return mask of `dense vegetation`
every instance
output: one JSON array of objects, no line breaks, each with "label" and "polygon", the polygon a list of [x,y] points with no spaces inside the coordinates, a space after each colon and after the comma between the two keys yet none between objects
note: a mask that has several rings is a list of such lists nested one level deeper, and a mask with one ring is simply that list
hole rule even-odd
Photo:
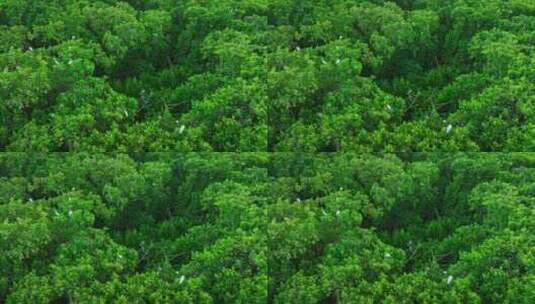
[{"label": "dense vegetation", "polygon": [[535,299],[535,154],[479,154],[415,154],[396,157],[392,155],[376,156],[363,154],[285,155],[279,154],[273,157],[270,174],[274,197],[269,206],[268,245],[269,303],[280,303],[532,303]]},{"label": "dense vegetation", "polygon": [[15,304],[133,303],[390,304],[535,303],[535,0],[0,0],[0,303]]},{"label": "dense vegetation", "polygon": [[400,0],[396,1],[316,0],[272,0],[269,9],[269,28],[273,43],[269,48],[269,143],[272,150],[283,151],[533,151],[535,147],[535,52],[535,0]]},{"label": "dense vegetation", "polygon": [[246,0],[132,0],[128,1],[108,0],[2,0],[0,6],[0,148],[12,151],[230,151],[392,151],[531,151],[535,149],[535,65],[533,48],[535,36],[535,1],[531,0]]},{"label": "dense vegetation", "polygon": [[0,147],[12,151],[169,151],[261,151],[266,149],[267,136],[265,64],[262,42],[267,25],[265,16],[266,8],[264,1],[157,1],[21,0],[1,0],[0,6]]},{"label": "dense vegetation", "polygon": [[2,155],[0,161],[0,191],[1,195],[0,211],[0,302],[13,303],[265,303],[267,296],[267,249],[266,240],[267,210],[267,155],[226,154],[146,155],[137,157],[62,153],[33,155],[21,154]]},{"label": "dense vegetation", "polygon": [[533,303],[535,292],[535,154],[412,154],[404,155],[259,153],[196,154],[98,155],[78,154],[5,154],[0,157],[0,252],[0,301],[10,303],[332,303]]}]

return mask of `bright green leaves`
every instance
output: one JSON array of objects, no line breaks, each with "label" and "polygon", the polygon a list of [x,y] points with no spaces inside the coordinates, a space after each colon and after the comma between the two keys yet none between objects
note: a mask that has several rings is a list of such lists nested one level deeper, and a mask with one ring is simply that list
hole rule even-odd
[{"label": "bright green leaves", "polygon": [[336,299],[336,301],[346,302],[358,299],[361,301],[368,301],[371,299],[372,287],[387,276],[390,276],[400,272],[404,255],[402,251],[391,247],[381,242],[375,235],[366,231],[353,228],[352,231],[354,235],[347,236],[343,238],[337,243],[329,245],[325,250],[323,259],[318,267],[321,275],[325,292],[326,298]]},{"label": "bright green leaves", "polygon": [[4,42],[0,56],[0,90],[2,125],[0,129],[0,147],[14,151],[36,150],[41,151],[261,151],[267,147],[267,98],[265,92],[266,67],[264,54],[267,25],[265,16],[267,3],[256,1],[243,2],[227,1],[215,3],[188,1],[178,7],[164,2],[132,4],[146,9],[138,10],[124,1],[79,1],[61,2],[33,1],[32,7],[15,1],[8,1],[0,7],[0,41]]},{"label": "bright green leaves", "polygon": [[[273,151],[350,151],[354,152],[425,151],[528,151],[533,144],[533,127],[529,123],[520,130],[515,123],[496,118],[486,121],[475,115],[459,120],[464,106],[484,89],[496,84],[511,87],[513,83],[522,84],[533,76],[529,30],[531,26],[529,8],[503,2],[455,1],[446,4],[433,1],[421,1],[417,3],[373,1],[334,1],[312,5],[307,2],[277,1],[270,6],[270,19],[274,36],[268,57],[270,66],[268,81],[270,97],[269,148]],[[329,70],[331,61],[318,50],[327,50],[337,55],[338,68]],[[352,72],[338,51],[343,41],[344,51],[353,62],[349,64],[357,73]],[[485,133],[498,133],[499,139],[487,139]],[[481,128],[467,128],[466,124],[478,124]],[[333,95],[344,103],[332,103]],[[522,115],[513,114],[518,120],[523,120]]]},{"label": "bright green leaves", "polygon": [[95,50],[87,45],[83,44],[80,40],[71,40],[58,45],[50,49],[52,58],[50,58],[49,63],[51,67],[51,71],[52,83],[61,91],[68,89],[81,80],[91,76],[94,74],[95,68],[94,58]]},{"label": "bright green leaves", "polygon": [[[0,74],[0,94],[3,125],[0,129],[0,147],[11,150],[68,151],[285,151],[324,152],[341,151],[364,152],[437,151],[529,151],[535,144],[530,100],[521,102],[516,110],[501,100],[499,87],[526,98],[517,90],[531,92],[528,84],[534,81],[532,5],[519,1],[357,1],[353,0],[315,1],[184,1],[178,4],[167,1],[71,1],[33,1],[31,5],[16,1],[5,1],[0,8],[1,57],[9,57]],[[99,116],[90,109],[56,108],[60,95],[95,77],[127,101],[128,119],[119,119],[116,114]],[[81,129],[76,136],[69,134]]]},{"label": "bright green leaves", "polygon": [[533,216],[533,206],[534,202],[532,197],[521,194],[515,186],[503,183],[493,182],[481,184],[471,193],[469,202],[472,209],[476,211],[480,217],[484,218],[484,223],[494,228],[501,229],[508,228],[514,230],[530,227],[534,227]]},{"label": "bright green leaves", "polygon": [[533,164],[528,155],[502,154],[403,154],[404,161],[391,155],[378,156],[346,153],[326,154],[282,154],[273,158],[274,189],[280,192],[270,207],[270,223],[268,227],[270,262],[270,300],[274,303],[322,303],[326,301],[376,303],[480,303],[489,302],[506,303],[515,299],[523,301],[529,298],[530,279],[534,268],[530,256],[533,245],[532,200]]},{"label": "bright green leaves", "polygon": [[[259,47],[251,44],[251,38],[247,35],[241,32],[229,30],[214,32],[207,36],[202,45],[204,54],[207,59],[212,59],[217,71],[226,77],[238,76],[245,72],[249,73],[253,72],[243,65],[248,64],[252,69],[257,65],[262,65],[263,59],[254,53],[254,49]],[[258,74],[253,76],[264,78],[263,74],[264,70],[260,70]]]},{"label": "bright green leaves", "polygon": [[510,282],[514,284],[518,282],[518,278],[529,278],[528,276],[533,274],[533,268],[534,262],[532,257],[533,249],[533,237],[525,234],[515,235],[507,230],[502,233],[488,240],[471,251],[462,255],[458,263],[451,268],[452,275],[457,280],[453,284],[478,290],[481,296],[483,302],[489,301],[496,302],[508,302],[512,298],[527,299],[531,296],[525,291],[512,289],[510,293],[506,291]]},{"label": "bright green leaves", "polygon": [[[38,298],[45,302],[49,302],[65,300],[70,301],[78,301],[93,293],[96,286],[100,283],[115,279],[119,276],[132,271],[136,263],[137,255],[135,251],[126,248],[115,243],[105,234],[99,231],[88,231],[57,248],[57,256],[51,264],[43,271],[44,275],[38,276],[33,272],[29,273],[16,284],[13,292],[7,299],[7,303],[30,303]],[[40,291],[37,295],[34,290]]]},{"label": "bright green leaves", "polygon": [[49,243],[52,238],[51,234],[51,222],[44,207],[38,204],[32,204],[26,205],[20,201],[12,201],[7,204],[5,203],[1,205],[1,240],[3,254],[1,260],[3,276],[14,279],[25,269],[24,260],[33,258],[44,247]]},{"label": "bright green leaves", "polygon": [[276,153],[272,154],[244,153],[103,155],[99,154],[15,154],[0,157],[0,188],[14,195],[0,205],[1,299],[9,303],[21,303],[69,301],[78,302],[153,303],[169,302],[192,303],[321,303],[327,301],[385,303],[469,303],[530,301],[533,272],[533,234],[534,160],[532,154],[445,154],[405,153],[397,155]]},{"label": "bright green leaves", "polygon": [[72,241],[58,248],[57,257],[50,267],[51,272],[55,274],[53,280],[56,286],[62,293],[71,294],[78,288],[91,285],[98,281],[106,281],[124,273],[132,272],[137,262],[137,254],[134,250],[126,248],[115,243],[104,234],[100,232],[95,232],[88,235],[73,239]]},{"label": "bright green leaves", "polygon": [[199,101],[192,105],[192,110],[184,116],[184,124],[180,128],[185,135],[187,141],[194,143],[198,141],[211,145],[216,151],[260,151],[265,150],[267,137],[267,127],[265,123],[268,115],[266,109],[267,99],[264,85],[258,81],[248,82],[240,79],[218,90],[203,100]]},{"label": "bright green leaves", "polygon": [[[360,76],[363,66],[362,62],[368,59],[369,51],[361,44],[353,44],[346,40],[340,40],[314,49],[286,51],[281,51],[270,59],[271,72],[268,76],[268,82],[270,101],[270,113],[269,117],[270,133],[269,145],[271,150],[286,151],[330,151],[343,149],[365,151],[372,148],[367,147],[376,145],[385,146],[385,136],[391,122],[399,120],[404,107],[403,101],[385,93],[368,79]],[[372,136],[373,132],[377,132],[377,144]]]},{"label": "bright green leaves", "polygon": [[266,205],[267,155],[226,154],[139,154],[135,160],[125,155],[77,154],[66,153],[37,155],[10,154],[3,157],[0,163],[4,175],[0,182],[0,188],[9,190],[26,201],[11,200],[0,203],[1,274],[4,279],[0,281],[0,298],[8,303],[20,303],[70,301],[76,302],[159,303],[163,302],[198,303],[236,302],[243,303],[265,303],[267,296],[267,253],[266,236],[267,212]]},{"label": "bright green leaves", "polygon": [[98,209],[105,208],[98,197],[85,197],[81,194],[76,192],[72,192],[61,196],[56,197],[49,202],[54,210],[51,215],[53,222],[53,230],[55,237],[60,240],[70,239],[88,228],[93,226],[95,219],[95,214],[100,213]]},{"label": "bright green leaves", "polygon": [[[403,253],[393,248],[379,248],[383,245],[374,234],[360,227],[372,219],[376,219],[384,210],[371,202],[369,198],[357,184],[345,185],[339,182],[345,179],[355,179],[355,174],[361,174],[364,181],[371,183],[376,187],[372,175],[374,171],[373,165],[381,165],[374,158],[344,157],[347,172],[341,171],[336,167],[337,162],[344,163],[340,157],[320,156],[301,157],[305,166],[301,172],[286,177],[284,167],[292,163],[291,157],[285,162],[275,162],[280,166],[275,167],[275,183],[287,184],[296,183],[292,186],[298,192],[289,200],[280,200],[270,206],[269,213],[270,223],[268,227],[269,243],[269,270],[272,281],[269,286],[271,297],[275,303],[298,303],[299,299],[308,299],[313,303],[335,298],[342,302],[351,298],[349,289],[360,281],[361,292],[365,292],[369,285],[361,280],[370,280],[370,284],[383,272],[388,272],[393,268],[399,268]],[[361,165],[347,168],[349,159]],[[329,177],[336,172],[336,179]],[[310,290],[312,294],[305,294],[305,290]],[[300,287],[300,283],[311,284]],[[367,172],[358,170],[366,167]],[[389,171],[388,165],[382,170]],[[396,267],[389,262],[397,263]],[[290,298],[293,294],[297,299]]]},{"label": "bright green leaves", "polygon": [[27,40],[27,27],[19,25],[14,26],[10,26],[0,25],[0,52],[6,52],[12,49],[19,49],[19,50],[23,49]]},{"label": "bright green leaves", "polygon": [[[132,7],[123,3],[113,6],[99,2],[92,4],[79,2],[70,4],[63,10],[51,10],[50,22],[36,27],[34,32],[35,40],[46,45],[51,45],[74,39],[80,39],[84,41],[98,43],[100,49],[105,55],[98,60],[101,67],[110,72],[114,67],[126,54],[129,50],[140,44],[144,43],[150,37],[145,28],[145,24],[137,19],[137,13]],[[163,24],[157,25],[151,24],[150,14],[146,15],[150,17],[146,21],[150,28],[158,31],[153,34],[161,35],[164,28]]]},{"label": "bright green leaves", "polygon": [[469,100],[462,103],[458,112],[452,115],[459,125],[468,129],[469,133],[474,137],[474,141],[478,141],[482,150],[489,151],[498,150],[513,151],[522,150],[522,147],[532,147],[533,141],[531,135],[534,118],[532,109],[535,102],[532,93],[533,89],[531,84],[524,81],[515,81],[508,79],[503,79],[501,83],[488,88],[480,94]]},{"label": "bright green leaves", "polygon": [[[74,85],[72,89],[59,95],[54,106],[53,110],[38,128],[45,128],[49,134],[49,140],[29,141],[25,136],[32,131],[32,124],[26,126],[26,128],[19,131],[19,139],[13,144],[13,149],[21,149],[26,148],[49,151],[74,150],[80,151],[105,150],[110,150],[118,145],[117,139],[110,142],[109,134],[117,133],[124,130],[126,124],[134,119],[137,109],[137,101],[120,94],[111,89],[106,83],[96,78],[90,78]],[[112,137],[118,137],[118,133]]]},{"label": "bright green leaves", "polygon": [[[531,303],[533,298],[534,160],[531,154],[415,154],[411,151],[530,151],[535,146],[533,1],[463,0],[382,1],[240,0],[26,1],[7,0],[0,3],[0,149],[21,152],[0,156],[0,303],[480,303]],[[193,151],[254,153],[183,153]],[[372,152],[390,152],[398,154],[363,154]],[[145,151],[181,152],[149,154]]]},{"label": "bright green leaves", "polygon": [[20,125],[31,119],[32,112],[40,107],[46,106],[46,95],[50,90],[52,85],[49,73],[49,68],[45,60],[41,54],[34,55],[32,52],[22,52],[18,50],[11,50],[7,53],[0,54],[0,98],[2,102],[0,109],[3,128],[3,137],[7,137]]},{"label": "bright green leaves", "polygon": [[522,52],[522,47],[518,42],[518,38],[513,34],[508,32],[497,30],[492,31],[486,31],[478,33],[472,40],[470,50],[473,57],[483,62],[484,66],[485,72],[495,77],[500,78],[507,75],[509,71],[515,72],[516,68],[528,62]]},{"label": "bright green leaves", "polygon": [[[299,199],[291,204],[278,203],[273,205],[270,210],[271,223],[268,227],[269,237],[270,277],[272,281],[269,288],[275,303],[299,303],[299,299],[308,299],[313,303],[319,303],[326,299],[334,298],[345,302],[352,298],[352,288],[358,288],[361,295],[367,293],[370,284],[379,277],[391,272],[399,271],[403,257],[403,252],[383,244],[372,233],[360,228],[362,217],[360,213],[363,206],[358,201],[366,198],[363,196],[352,198],[342,192],[340,195],[325,197],[317,201]],[[306,293],[309,289],[311,294]]]},{"label": "bright green leaves", "polygon": [[[265,240],[256,234],[249,234],[238,231],[230,237],[219,240],[204,252],[195,253],[192,257],[191,262],[184,266],[179,273],[184,273],[184,285],[195,284],[197,288],[206,290],[212,297],[214,302],[259,303],[265,303],[267,298],[266,286],[268,282]],[[207,273],[190,279],[191,276],[202,272]]]}]

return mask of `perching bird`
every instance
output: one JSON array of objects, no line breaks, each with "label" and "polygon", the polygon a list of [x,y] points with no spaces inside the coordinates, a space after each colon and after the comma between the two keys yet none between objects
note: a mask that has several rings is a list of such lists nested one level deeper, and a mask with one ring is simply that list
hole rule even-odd
[{"label": "perching bird", "polygon": [[453,128],[451,124],[449,124],[446,128],[446,133],[450,133],[452,129]]}]

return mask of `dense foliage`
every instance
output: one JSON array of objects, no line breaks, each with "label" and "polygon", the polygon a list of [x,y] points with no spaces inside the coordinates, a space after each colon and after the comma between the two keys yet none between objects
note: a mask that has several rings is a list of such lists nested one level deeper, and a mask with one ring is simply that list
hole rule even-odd
[{"label": "dense foliage", "polygon": [[0,0],[0,303],[15,304],[134,303],[405,304],[531,304],[535,302],[535,0]]},{"label": "dense foliage", "polygon": [[162,1],[16,0],[1,0],[0,5],[0,147],[12,151],[156,151],[265,151],[267,141],[266,74],[263,42],[267,28],[265,1],[182,1],[166,0]]},{"label": "dense foliage", "polygon": [[0,149],[14,151],[228,151],[390,151],[532,151],[535,147],[535,55],[533,51],[535,27],[535,0],[246,0],[131,0],[127,1],[111,0],[2,0],[0,7]]},{"label": "dense foliage", "polygon": [[535,299],[535,154],[418,154],[397,156],[389,155],[379,156],[356,154],[329,154],[321,155],[279,154],[273,157],[271,174],[275,196],[269,207],[268,244],[269,302],[274,303],[524,303],[532,303]]},{"label": "dense foliage", "polygon": [[85,154],[5,154],[0,157],[0,301],[8,303],[354,303],[532,303],[535,298],[535,154],[424,154],[390,155],[348,154],[190,154],[115,155]]},{"label": "dense foliage", "polygon": [[14,303],[267,303],[267,234],[267,180],[266,155],[217,154],[205,155],[148,155],[135,157],[80,154],[1,155],[0,166],[0,192],[2,196],[0,207],[0,302]]},{"label": "dense foliage", "polygon": [[269,11],[269,28],[273,41],[269,49],[269,144],[272,151],[532,151],[535,147],[535,86],[535,0],[406,0],[390,1],[324,0],[272,0]]}]

